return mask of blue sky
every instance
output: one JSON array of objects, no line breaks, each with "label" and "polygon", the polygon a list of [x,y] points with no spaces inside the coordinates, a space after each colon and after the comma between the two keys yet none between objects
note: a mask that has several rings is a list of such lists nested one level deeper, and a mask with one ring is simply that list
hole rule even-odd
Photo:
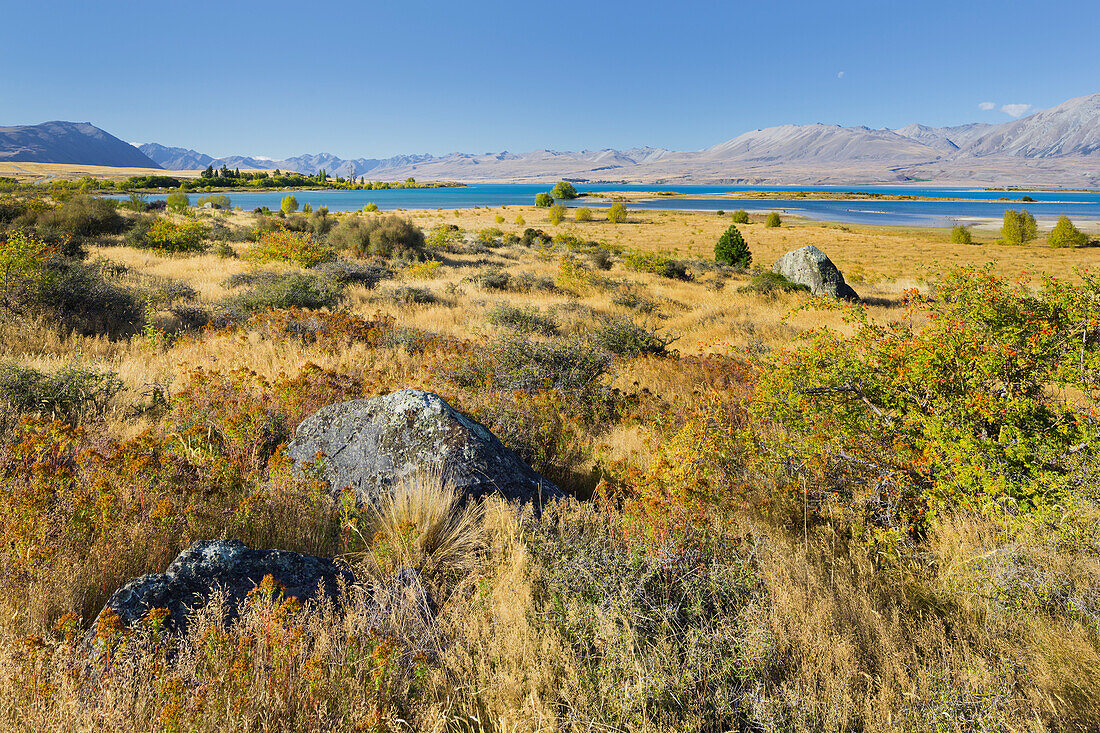
[{"label": "blue sky", "polygon": [[1006,121],[1023,110],[1049,107],[1071,97],[1100,91],[1100,64],[1096,50],[1100,5],[1096,0],[966,2],[664,2],[643,0],[576,3],[399,0],[382,2],[160,2],[155,1],[5,2],[0,32],[0,126],[60,119],[91,122],[126,140],[184,146],[208,153],[281,156],[324,151],[347,157],[381,157],[397,154],[651,146],[685,149],[704,148],[761,126],[814,122],[894,128],[914,121],[935,125]]}]

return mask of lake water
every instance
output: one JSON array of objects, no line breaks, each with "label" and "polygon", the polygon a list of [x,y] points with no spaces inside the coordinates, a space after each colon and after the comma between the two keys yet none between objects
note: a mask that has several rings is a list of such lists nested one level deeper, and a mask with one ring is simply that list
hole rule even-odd
[{"label": "lake water", "polygon": [[[1026,209],[1039,219],[1055,218],[1064,214],[1075,220],[1100,219],[1100,191],[1079,192],[1061,191],[988,191],[966,188],[895,186],[752,186],[579,184],[577,189],[589,191],[673,192],[703,196],[691,199],[655,197],[626,204],[631,209],[685,210],[711,211],[743,209],[755,212],[780,211],[816,220],[861,224],[925,226],[942,226],[1002,218],[1006,209]],[[307,203],[315,209],[326,205],[330,211],[356,211],[373,202],[382,210],[415,209],[448,209],[510,205],[531,205],[537,193],[549,190],[550,186],[537,184],[474,184],[466,187],[452,188],[358,191],[293,191],[300,206]],[[751,191],[803,191],[862,192],[977,199],[966,202],[927,201],[787,199],[763,200],[729,200],[706,195]],[[234,206],[249,210],[263,206],[276,210],[287,191],[242,191],[226,193]],[[605,207],[610,203],[587,198],[564,203],[571,206]],[[1019,199],[1023,195],[1031,196],[1036,202],[1003,201],[999,198]],[[191,193],[193,203],[202,194]],[[160,194],[150,199],[164,199]]]}]

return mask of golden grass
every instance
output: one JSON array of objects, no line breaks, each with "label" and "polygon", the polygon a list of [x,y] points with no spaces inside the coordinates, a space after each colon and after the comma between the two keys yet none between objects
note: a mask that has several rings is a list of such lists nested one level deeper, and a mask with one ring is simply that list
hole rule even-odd
[{"label": "golden grass", "polygon": [[111,180],[122,180],[134,176],[161,175],[188,178],[198,178],[201,171],[170,171],[159,168],[115,167],[74,164],[8,161],[0,161],[0,176],[16,178],[22,182],[44,183],[56,180],[77,180],[84,177]]}]

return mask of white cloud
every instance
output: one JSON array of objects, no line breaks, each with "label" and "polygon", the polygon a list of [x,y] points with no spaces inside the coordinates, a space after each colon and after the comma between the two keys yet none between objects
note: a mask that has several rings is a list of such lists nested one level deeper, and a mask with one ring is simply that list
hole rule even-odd
[{"label": "white cloud", "polygon": [[837,77],[838,79],[842,79],[845,75],[845,73],[844,71],[840,71],[839,73],[838,71]]},{"label": "white cloud", "polygon": [[1007,104],[1000,107],[1001,111],[1009,115],[1009,116],[1018,118],[1028,112],[1032,108],[1031,104],[1014,103],[1016,104]]},{"label": "white cloud", "polygon": [[989,111],[995,109],[997,103],[993,102],[982,102],[978,104],[979,109],[985,111]]}]

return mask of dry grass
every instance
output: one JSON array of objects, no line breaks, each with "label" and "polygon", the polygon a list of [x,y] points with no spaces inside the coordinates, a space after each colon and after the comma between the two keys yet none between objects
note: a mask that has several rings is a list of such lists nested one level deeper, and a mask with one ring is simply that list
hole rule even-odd
[{"label": "dry grass", "polygon": [[198,178],[200,171],[169,171],[158,168],[115,167],[72,164],[7,161],[0,161],[0,176],[15,178],[21,182],[44,183],[56,180],[78,180],[85,177],[110,180],[124,180],[132,176],[164,175],[188,178]]},{"label": "dry grass", "polygon": [[[41,533],[28,558],[50,541],[64,548],[29,586],[12,570],[0,598],[0,726],[14,730],[392,730],[485,731],[846,730],[1087,731],[1100,726],[1100,612],[1097,513],[1083,504],[1033,519],[965,514],[942,516],[922,546],[891,544],[858,516],[838,515],[804,529],[773,515],[707,516],[686,529],[660,513],[625,514],[612,506],[573,502],[537,518],[497,502],[458,510],[458,497],[440,472],[411,477],[375,508],[346,513],[277,474],[274,458],[234,487],[204,487],[194,506],[172,505],[164,516],[151,509],[166,497],[129,484],[101,493],[96,510],[120,523],[109,539]],[[175,397],[191,387],[194,368],[225,374],[247,369],[271,385],[316,368],[364,382],[367,394],[407,387],[432,389],[481,420],[526,418],[541,449],[562,451],[562,475],[585,477],[616,462],[649,468],[702,395],[727,390],[721,368],[694,357],[782,349],[812,327],[846,328],[840,312],[803,310],[804,296],[740,293],[749,276],[731,274],[720,289],[709,270],[688,282],[626,270],[618,259],[603,275],[618,285],[580,284],[571,290],[516,292],[487,289],[471,278],[489,268],[559,279],[559,256],[508,245],[477,254],[442,253],[431,277],[401,271],[377,288],[350,287],[340,309],[367,319],[390,316],[395,330],[416,329],[473,343],[472,352],[352,341],[333,347],[252,329],[118,340],[60,334],[48,322],[11,320],[0,323],[0,359],[51,370],[72,362],[115,370],[129,389],[95,430],[120,440],[175,430],[162,410],[141,409],[154,388]],[[106,672],[89,670],[54,622],[74,609],[87,620],[110,591],[133,575],[163,570],[177,550],[205,533],[238,534],[254,544],[324,552],[357,550],[373,583],[348,590],[335,611],[322,605],[298,612],[274,599],[258,600],[229,631],[218,625],[218,607],[208,608],[169,664],[162,645],[135,631]],[[579,406],[455,385],[448,375],[501,336],[487,316],[500,304],[535,308],[557,321],[564,338],[595,332],[607,315],[626,315],[676,335],[681,358],[644,356],[615,362],[606,381],[629,397],[623,418],[584,422],[570,414]],[[1071,275],[1073,265],[1100,263],[1100,250],[950,245],[945,232],[837,227],[788,221],[780,228],[742,227],[757,262],[766,265],[788,249],[814,243],[844,269],[877,321],[897,316],[903,290],[954,264],[990,262],[996,272]],[[600,221],[551,225],[540,208],[406,212],[423,229],[441,222],[520,233],[527,227],[690,259],[708,259],[728,220],[709,214],[634,212],[624,225]],[[206,306],[229,296],[224,280],[250,268],[244,261],[211,256],[163,257],[118,245],[91,249],[140,273],[187,282]],[[194,435],[170,435],[158,460],[195,459],[202,478],[215,451]],[[419,568],[436,612],[402,599],[418,586],[385,586],[401,567]],[[402,284],[428,288],[437,302],[420,305],[397,302],[386,294]],[[627,290],[657,304],[644,315],[615,300]],[[234,227],[252,223],[249,214],[229,214]]]}]

